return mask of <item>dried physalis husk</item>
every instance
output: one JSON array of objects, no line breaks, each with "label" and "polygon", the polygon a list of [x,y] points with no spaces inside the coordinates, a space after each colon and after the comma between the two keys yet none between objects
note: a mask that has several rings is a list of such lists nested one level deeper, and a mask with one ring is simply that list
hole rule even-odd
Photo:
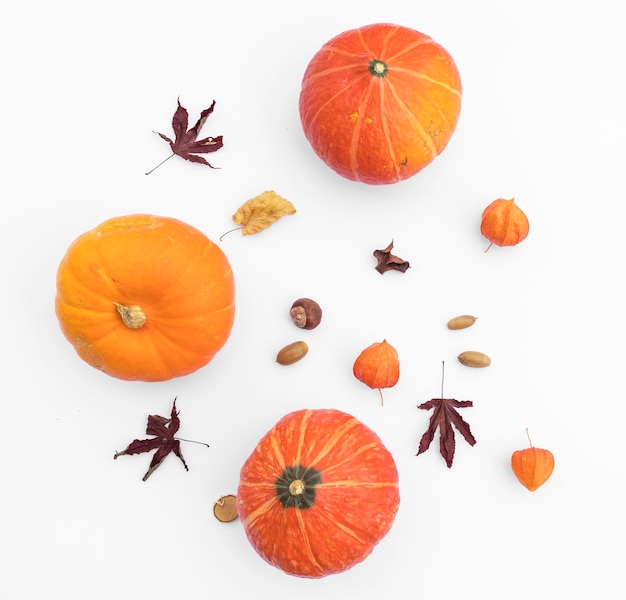
[{"label": "dried physalis husk", "polygon": [[448,329],[453,330],[458,330],[467,328],[471,326],[476,322],[477,318],[473,316],[469,315],[460,315],[448,321],[447,325]]},{"label": "dried physalis husk", "polygon": [[213,511],[216,518],[222,522],[232,522],[238,517],[236,496],[232,495],[226,495],[219,498],[214,504]]},{"label": "dried physalis husk", "polygon": [[466,351],[461,353],[458,357],[459,362],[464,365],[469,367],[480,368],[489,366],[491,364],[491,360],[489,356],[481,352],[475,351]]}]

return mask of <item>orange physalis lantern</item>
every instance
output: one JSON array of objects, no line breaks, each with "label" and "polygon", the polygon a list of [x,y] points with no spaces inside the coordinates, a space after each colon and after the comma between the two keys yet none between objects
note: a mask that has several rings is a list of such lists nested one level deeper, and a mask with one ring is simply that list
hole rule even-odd
[{"label": "orange physalis lantern", "polygon": [[399,381],[399,361],[398,354],[395,348],[385,340],[372,344],[363,350],[357,358],[354,364],[353,369],[354,376],[369,387],[373,389],[378,389],[381,397],[381,403],[383,403],[382,388],[392,387]]},{"label": "orange physalis lantern", "polygon": [[507,200],[503,199],[498,199],[494,201],[483,211],[481,225],[481,233],[491,242],[487,250],[494,244],[501,246],[513,246],[518,244],[526,238],[529,232],[529,223],[528,219],[522,210],[514,203],[514,199]]},{"label": "orange physalis lantern", "polygon": [[514,473],[522,485],[531,491],[535,491],[549,479],[554,469],[554,457],[551,451],[545,449],[535,448],[529,438],[530,447],[513,453],[511,459],[511,466]]}]

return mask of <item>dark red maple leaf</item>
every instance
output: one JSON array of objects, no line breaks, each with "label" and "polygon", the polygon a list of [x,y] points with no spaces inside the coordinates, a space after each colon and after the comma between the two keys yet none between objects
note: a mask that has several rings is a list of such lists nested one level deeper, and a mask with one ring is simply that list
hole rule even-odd
[{"label": "dark red maple leaf", "polygon": [[394,246],[393,240],[385,249],[377,249],[372,253],[377,260],[376,270],[383,275],[386,271],[395,270],[404,273],[410,266],[409,262],[404,260],[393,254],[391,252]]},{"label": "dark red maple leaf", "polygon": [[182,455],[180,447],[180,440],[174,437],[180,426],[180,422],[176,408],[176,398],[174,400],[170,418],[168,418],[157,415],[149,415],[147,423],[146,434],[154,436],[153,438],[141,440],[135,439],[124,451],[114,453],[114,460],[120,456],[125,455],[139,454],[156,450],[148,469],[142,480],[146,481],[150,476],[161,464],[170,452],[173,452],[182,462],[186,470],[189,470],[187,465]]},{"label": "dark red maple leaf", "polygon": [[214,152],[223,147],[223,136],[209,137],[199,140],[197,138],[204,124],[215,108],[215,99],[210,107],[202,111],[199,119],[194,126],[188,129],[188,112],[178,101],[178,105],[172,120],[172,126],[175,136],[174,141],[162,133],[156,132],[161,138],[169,143],[173,153],[147,173],[147,176],[171,157],[177,155],[189,161],[203,164],[214,168],[204,157],[196,155]]},{"label": "dark red maple leaf", "polygon": [[417,455],[421,454],[427,450],[434,438],[435,432],[439,427],[440,439],[440,451],[449,469],[452,465],[455,451],[455,435],[452,425],[460,432],[468,443],[473,446],[476,442],[469,425],[456,410],[457,408],[474,406],[472,401],[460,401],[453,399],[438,398],[421,404],[417,408],[428,410],[433,409],[428,428],[421,438]]}]

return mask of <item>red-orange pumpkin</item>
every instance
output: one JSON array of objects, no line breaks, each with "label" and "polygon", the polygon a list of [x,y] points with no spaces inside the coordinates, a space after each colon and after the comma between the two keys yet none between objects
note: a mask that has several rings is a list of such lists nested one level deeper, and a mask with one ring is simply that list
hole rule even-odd
[{"label": "red-orange pumpkin", "polygon": [[188,374],[207,364],[228,340],[234,320],[235,302],[234,278],[230,265],[222,250],[197,229],[179,220],[151,215],[131,215],[110,219],[82,235],[71,244],[59,266],[57,274],[56,312],[62,331],[84,361],[110,375],[125,380],[161,381]]},{"label": "red-orange pumpkin", "polygon": [[248,538],[255,549],[267,562],[295,576],[316,578],[343,571],[364,560],[390,529],[399,506],[398,474],[392,456],[375,433],[351,415],[333,409],[298,410],[285,416],[265,435],[242,467],[237,495],[238,512]]},{"label": "red-orange pumpkin", "polygon": [[300,117],[305,135],[317,155],[336,172],[349,179],[371,184],[389,184],[411,177],[433,161],[446,147],[455,129],[461,109],[462,88],[459,72],[450,54],[427,35],[406,27],[385,23],[378,23],[343,32],[325,44],[313,57],[304,73],[299,103]]}]

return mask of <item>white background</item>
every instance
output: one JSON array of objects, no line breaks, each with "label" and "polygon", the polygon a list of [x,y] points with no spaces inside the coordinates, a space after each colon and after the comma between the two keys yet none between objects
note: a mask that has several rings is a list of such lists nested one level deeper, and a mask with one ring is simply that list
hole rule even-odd
[{"label": "white background", "polygon": [[[0,9],[2,265],[2,429],[0,520],[0,588],[5,598],[242,598],[262,593],[302,599],[360,597],[500,599],[623,598],[624,488],[624,321],[623,262],[625,123],[623,62],[626,49],[617,3],[543,0],[512,3],[485,0],[264,2],[4,0]],[[157,384],[119,382],[82,363],[60,332],[53,309],[56,268],[71,240],[108,218],[140,211],[184,219],[217,241],[240,204],[268,188],[292,200],[298,211],[254,237],[232,233],[220,243],[233,267],[237,285],[237,316],[230,340],[212,363],[189,377]],[[397,460],[402,504],[393,528],[366,561],[344,573],[315,581],[290,577],[262,561],[249,544],[239,522],[221,524],[212,516],[213,501],[237,488],[239,469],[261,436],[285,413],[304,407],[334,407],[355,415],[378,433]],[[297,109],[301,77],[310,58],[329,39],[344,30],[379,21],[395,22],[428,33],[454,56],[462,77],[465,97],[457,130],[444,154],[413,179],[391,186],[366,186],[340,178],[316,158],[302,134]],[[472,448],[459,437],[453,467],[447,469],[435,441],[429,453],[414,456],[430,415],[415,406],[440,394],[441,362],[445,362],[445,396],[475,402],[462,412],[479,442]],[[194,121],[214,98],[217,105],[202,134],[224,136],[225,148],[207,157],[219,171],[174,158],[147,178],[143,173],[168,155],[170,149],[152,130],[168,134],[178,96]],[[173,455],[144,483],[149,454],[113,460],[113,453],[144,434],[147,414],[167,415],[177,396],[182,435],[211,445],[183,444],[189,473]],[[400,352],[401,378],[380,407],[378,395],[352,377],[352,363],[362,348],[385,337]],[[517,247],[490,249],[478,229],[483,208],[499,197],[514,197],[531,222],[530,237]],[[527,446],[526,427],[536,446],[551,449],[557,461],[553,477],[534,494],[521,487],[510,470],[510,453]],[[325,310],[321,327],[309,333],[295,329],[287,314],[292,301],[301,295],[315,298]],[[394,239],[396,253],[412,264],[407,273],[377,273],[371,252]],[[299,338],[310,344],[308,357],[289,368],[275,364],[277,349]],[[466,369],[455,358],[467,348],[487,352],[494,362],[488,369]],[[448,332],[446,320],[463,312],[480,317],[474,328]]]}]

